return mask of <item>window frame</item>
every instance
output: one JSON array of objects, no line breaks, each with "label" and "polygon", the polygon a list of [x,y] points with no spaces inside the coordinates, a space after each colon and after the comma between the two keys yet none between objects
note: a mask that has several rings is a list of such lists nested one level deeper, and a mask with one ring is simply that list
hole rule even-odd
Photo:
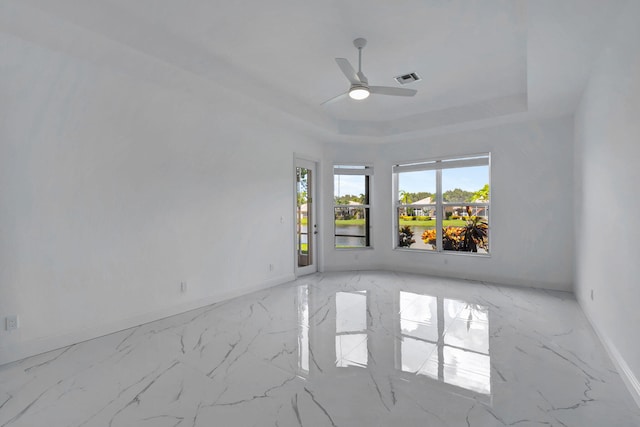
[{"label": "window frame", "polygon": [[[333,247],[336,250],[352,250],[373,249],[371,234],[371,218],[372,194],[371,190],[374,172],[374,168],[371,164],[363,163],[334,163],[332,167],[333,175],[333,210],[332,214],[333,220],[333,238],[334,242]],[[335,179],[336,175],[356,175],[365,177],[365,187],[364,189],[365,203],[359,204],[336,204],[335,195]],[[365,226],[364,228],[365,234],[362,236],[340,235],[336,234],[335,213],[337,208],[356,209],[363,209],[364,213]],[[336,237],[357,237],[365,239],[365,246],[341,247],[336,246]]]},{"label": "window frame", "polygon": [[[392,207],[393,235],[392,246],[394,250],[414,252],[444,254],[479,257],[491,257],[492,251],[492,239],[489,235],[492,231],[491,216],[491,151],[479,153],[447,156],[424,159],[423,160],[394,163],[392,167],[392,184],[393,200]],[[443,245],[443,225],[444,207],[449,206],[459,206],[462,202],[444,202],[442,187],[442,171],[448,169],[457,169],[484,165],[488,166],[488,181],[490,192],[489,200],[482,202],[464,202],[464,206],[479,207],[486,207],[488,214],[487,225],[488,223],[487,236],[488,244],[487,253],[444,250]],[[436,217],[436,247],[433,251],[399,246],[398,237],[400,232],[398,210],[407,207],[422,209],[435,209]],[[436,188],[435,203],[416,205],[399,203],[399,174],[405,172],[428,171],[435,171]]]}]

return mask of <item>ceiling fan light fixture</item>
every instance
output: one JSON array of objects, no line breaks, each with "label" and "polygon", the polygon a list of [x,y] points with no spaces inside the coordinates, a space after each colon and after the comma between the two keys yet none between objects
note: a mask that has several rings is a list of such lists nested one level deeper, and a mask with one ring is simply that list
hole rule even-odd
[{"label": "ceiling fan light fixture", "polygon": [[365,87],[361,86],[355,86],[357,87],[352,87],[349,92],[349,97],[355,100],[363,100],[369,97],[370,93],[369,89]]}]

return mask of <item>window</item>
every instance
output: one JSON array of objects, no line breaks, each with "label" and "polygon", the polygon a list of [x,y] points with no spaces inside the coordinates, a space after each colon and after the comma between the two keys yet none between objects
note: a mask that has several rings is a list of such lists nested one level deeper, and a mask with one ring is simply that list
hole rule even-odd
[{"label": "window", "polygon": [[373,168],[368,166],[335,165],[334,170],[334,240],[336,248],[357,248],[370,247],[370,177],[373,173]]},{"label": "window", "polygon": [[395,165],[393,169],[395,198],[395,220],[397,235],[396,247],[405,249],[440,252],[445,251],[465,252],[485,255],[489,253],[490,161],[489,153],[471,156],[441,159],[428,161]]}]

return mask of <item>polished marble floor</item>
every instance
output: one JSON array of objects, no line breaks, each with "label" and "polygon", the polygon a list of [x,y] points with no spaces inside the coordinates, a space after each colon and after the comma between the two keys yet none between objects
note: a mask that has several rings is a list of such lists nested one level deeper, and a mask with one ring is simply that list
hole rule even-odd
[{"label": "polished marble floor", "polygon": [[0,367],[0,427],[35,426],[390,426],[640,426],[640,413],[571,294],[504,287],[479,283],[386,272],[350,272],[313,275],[267,290],[64,348]]}]

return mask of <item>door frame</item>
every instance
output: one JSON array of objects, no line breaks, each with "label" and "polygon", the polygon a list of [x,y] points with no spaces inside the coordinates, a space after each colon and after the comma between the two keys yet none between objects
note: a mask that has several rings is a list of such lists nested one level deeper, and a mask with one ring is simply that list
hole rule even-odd
[{"label": "door frame", "polygon": [[[320,198],[319,195],[319,162],[306,156],[294,155],[293,174],[293,212],[294,216],[293,227],[293,251],[294,273],[296,277],[315,273],[320,271],[318,263],[321,246],[320,244],[321,240],[319,229],[318,207]],[[298,166],[312,171],[311,188],[311,195],[312,199],[310,215],[312,219],[312,223],[307,225],[308,229],[315,229],[315,233],[309,232],[308,236],[311,236],[311,264],[304,267],[298,267],[297,238],[297,187],[296,174]]]}]

